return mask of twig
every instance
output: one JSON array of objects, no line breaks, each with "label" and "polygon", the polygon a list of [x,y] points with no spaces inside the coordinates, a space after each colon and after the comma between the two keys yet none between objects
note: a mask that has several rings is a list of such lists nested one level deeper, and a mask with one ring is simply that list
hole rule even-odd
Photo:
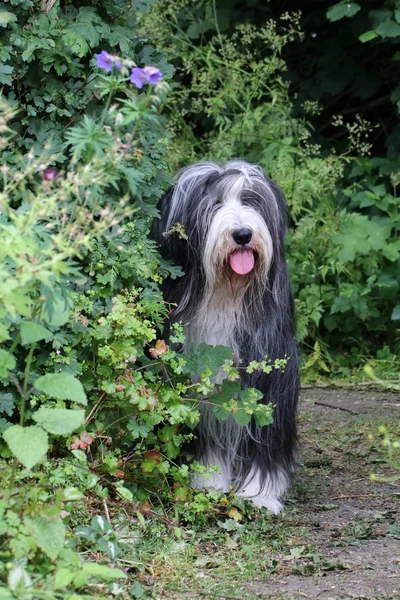
[{"label": "twig", "polygon": [[106,516],[107,521],[111,524],[110,516],[109,513],[107,503],[105,497],[103,500],[103,504]]},{"label": "twig", "polygon": [[358,415],[359,413],[350,409],[338,406],[332,405],[327,403],[323,403],[318,401],[316,401],[311,403],[321,406],[339,410],[346,412],[347,412],[354,415]]},{"label": "twig", "polygon": [[99,399],[92,409],[89,414],[86,418],[84,424],[86,426],[92,418],[93,416],[97,411],[100,406],[104,401],[107,396],[106,392],[103,392]]}]

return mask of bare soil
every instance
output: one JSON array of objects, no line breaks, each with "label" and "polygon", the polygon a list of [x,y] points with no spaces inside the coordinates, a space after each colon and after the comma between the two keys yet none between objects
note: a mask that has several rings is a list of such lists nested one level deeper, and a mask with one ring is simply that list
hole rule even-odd
[{"label": "bare soil", "polygon": [[[250,521],[238,535],[233,530],[225,531],[211,526],[196,534],[190,543],[182,543],[175,554],[168,553],[157,564],[158,579],[151,596],[159,600],[207,599],[214,600],[302,600],[306,598],[329,600],[367,599],[386,600],[400,598],[400,482],[389,479],[400,472],[386,462],[378,429],[381,424],[399,437],[400,394],[360,389],[314,389],[302,390],[299,419],[301,445],[299,467],[284,513],[276,518],[265,513],[255,522]],[[381,481],[371,481],[371,473],[381,476]]]},{"label": "bare soil", "polygon": [[400,598],[400,530],[399,526],[400,488],[394,483],[377,483],[370,480],[371,472],[388,476],[393,472],[385,463],[375,462],[370,450],[376,441],[368,439],[368,428],[374,436],[378,425],[400,420],[400,395],[374,391],[324,390],[303,390],[301,397],[300,423],[303,467],[299,471],[294,489],[294,497],[299,486],[305,497],[303,518],[308,522],[309,542],[314,544],[325,558],[338,565],[331,570],[324,570],[313,576],[282,574],[268,582],[268,590],[252,589],[252,593],[293,599],[310,598]]}]

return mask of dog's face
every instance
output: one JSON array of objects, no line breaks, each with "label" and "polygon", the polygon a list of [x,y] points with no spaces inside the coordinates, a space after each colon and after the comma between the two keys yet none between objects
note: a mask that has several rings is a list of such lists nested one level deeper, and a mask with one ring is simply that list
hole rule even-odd
[{"label": "dog's face", "polygon": [[274,255],[282,255],[286,221],[286,212],[284,199],[278,188],[265,178],[260,168],[241,161],[231,161],[222,168],[212,163],[201,163],[190,167],[182,171],[169,199],[168,208],[164,211],[163,228],[166,232],[177,223],[183,224],[187,238],[186,253],[194,260],[200,261],[208,288],[225,282],[244,288],[252,281],[261,282],[265,285]]}]

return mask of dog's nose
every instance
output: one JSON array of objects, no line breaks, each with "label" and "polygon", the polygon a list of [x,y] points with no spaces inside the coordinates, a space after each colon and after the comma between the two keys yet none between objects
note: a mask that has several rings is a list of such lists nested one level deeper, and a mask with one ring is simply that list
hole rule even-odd
[{"label": "dog's nose", "polygon": [[242,229],[235,230],[232,235],[233,238],[236,243],[242,245],[249,243],[252,237],[252,232],[250,229],[246,228],[240,228]]}]

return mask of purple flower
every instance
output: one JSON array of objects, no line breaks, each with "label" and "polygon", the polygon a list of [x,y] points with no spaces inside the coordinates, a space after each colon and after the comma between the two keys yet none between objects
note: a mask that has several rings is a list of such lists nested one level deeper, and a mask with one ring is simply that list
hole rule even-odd
[{"label": "purple flower", "polygon": [[53,168],[49,168],[51,169],[47,169],[43,174],[43,179],[46,181],[53,181],[57,176],[57,170]]},{"label": "purple flower", "polygon": [[116,56],[110,55],[107,51],[103,50],[101,53],[96,55],[97,67],[104,69],[108,72],[111,72],[114,63],[116,69],[119,70],[121,69],[121,63],[120,59]]},{"label": "purple flower", "polygon": [[146,74],[144,69],[142,68],[138,68],[136,67],[131,70],[130,82],[135,85],[138,89],[141,89],[146,81]]},{"label": "purple flower", "polygon": [[162,74],[157,68],[150,66],[144,68],[147,74],[147,80],[150,84],[155,85],[162,76]]},{"label": "purple flower", "polygon": [[135,85],[138,89],[142,89],[144,83],[149,83],[153,85],[157,83],[162,76],[162,74],[156,67],[148,66],[147,67],[141,68],[136,67],[131,70],[130,82]]}]

